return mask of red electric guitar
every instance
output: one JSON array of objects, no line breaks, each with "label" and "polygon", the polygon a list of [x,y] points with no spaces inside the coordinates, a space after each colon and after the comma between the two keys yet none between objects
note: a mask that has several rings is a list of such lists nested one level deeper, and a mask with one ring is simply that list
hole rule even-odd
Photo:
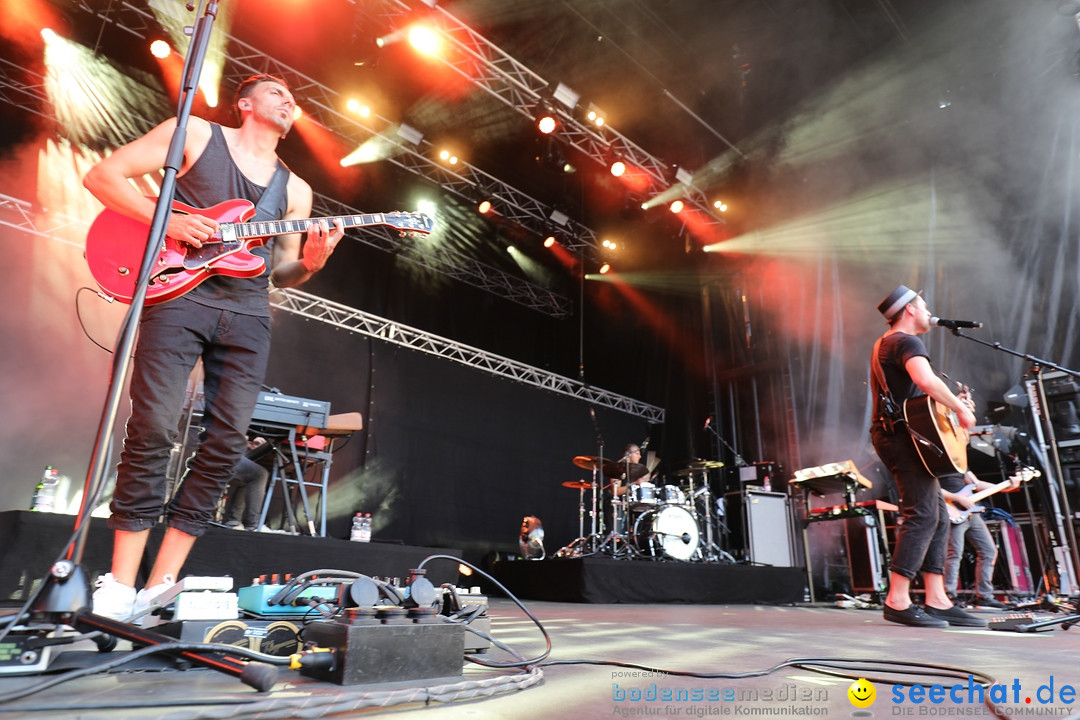
[{"label": "red electric guitar", "polygon": [[[258,277],[264,270],[264,260],[248,251],[272,236],[303,232],[320,219],[304,219],[246,222],[254,213],[254,205],[245,199],[232,199],[205,209],[194,208],[179,202],[173,202],[173,212],[196,213],[215,219],[221,227],[213,239],[196,248],[170,238],[165,239],[156,259],[147,290],[146,304],[151,305],[181,296],[214,274],[242,277]],[[135,287],[149,229],[146,224],[107,209],[94,220],[87,235],[85,254],[91,273],[104,292],[121,302],[130,303],[135,293]],[[340,219],[345,229],[372,226],[385,226],[397,229],[401,234],[418,235],[431,233],[433,221],[423,214],[393,212],[342,216],[323,218],[329,223]]]}]

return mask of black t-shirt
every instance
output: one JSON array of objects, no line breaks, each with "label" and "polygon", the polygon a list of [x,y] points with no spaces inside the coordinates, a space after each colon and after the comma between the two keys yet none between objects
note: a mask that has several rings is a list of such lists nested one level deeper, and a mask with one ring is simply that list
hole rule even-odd
[{"label": "black t-shirt", "polygon": [[961,491],[966,484],[963,475],[956,473],[938,476],[938,478],[941,488],[946,491],[954,493]]},{"label": "black t-shirt", "polygon": [[[901,405],[905,400],[924,394],[912,380],[906,369],[906,362],[912,358],[920,356],[930,359],[921,338],[905,333],[897,332],[885,336],[881,339],[878,355],[885,380],[895,402]],[[874,417],[880,417],[882,413],[879,404],[882,392],[876,371],[871,368],[871,385],[874,401]]]}]

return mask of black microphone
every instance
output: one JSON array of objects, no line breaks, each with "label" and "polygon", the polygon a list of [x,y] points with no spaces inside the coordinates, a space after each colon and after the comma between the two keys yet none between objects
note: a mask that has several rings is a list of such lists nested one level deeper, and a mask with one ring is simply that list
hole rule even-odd
[{"label": "black microphone", "polygon": [[952,320],[935,317],[930,317],[930,324],[934,326],[943,327],[950,329],[973,328],[983,328],[983,323],[975,321],[961,320]]},{"label": "black microphone", "polygon": [[644,453],[650,442],[650,437],[647,436],[645,440],[640,444],[639,449],[641,453]]}]

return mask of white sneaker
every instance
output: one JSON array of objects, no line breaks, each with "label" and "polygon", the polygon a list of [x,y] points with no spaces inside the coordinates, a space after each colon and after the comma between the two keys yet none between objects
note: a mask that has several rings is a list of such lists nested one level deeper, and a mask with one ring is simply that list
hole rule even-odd
[{"label": "white sneaker", "polygon": [[132,614],[138,620],[143,618],[150,613],[147,612],[152,608],[157,597],[172,587],[175,583],[175,578],[171,575],[164,575],[163,582],[156,585],[139,591],[134,598]]},{"label": "white sneaker", "polygon": [[112,573],[106,573],[95,581],[96,590],[92,594],[92,610],[94,614],[124,622],[128,622],[133,613],[136,600],[136,592],[134,588],[123,584],[116,580]]}]

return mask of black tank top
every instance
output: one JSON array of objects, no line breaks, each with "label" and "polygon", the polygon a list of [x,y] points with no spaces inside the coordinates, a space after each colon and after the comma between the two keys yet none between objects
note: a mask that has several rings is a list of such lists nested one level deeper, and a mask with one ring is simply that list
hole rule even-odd
[{"label": "black tank top", "polygon": [[[222,130],[218,124],[211,123],[211,138],[205,150],[187,172],[177,180],[175,199],[194,207],[207,208],[229,199],[242,198],[258,204],[266,188],[249,180],[234,163]],[[271,237],[266,244],[252,249],[252,253],[264,259],[266,266],[261,275],[249,278],[238,278],[222,275],[213,275],[183,296],[203,305],[245,314],[269,317],[268,279],[270,272],[269,265],[273,240]],[[279,197],[271,199],[267,207],[259,210],[249,221],[281,220],[287,211],[287,193],[283,189]]]}]

